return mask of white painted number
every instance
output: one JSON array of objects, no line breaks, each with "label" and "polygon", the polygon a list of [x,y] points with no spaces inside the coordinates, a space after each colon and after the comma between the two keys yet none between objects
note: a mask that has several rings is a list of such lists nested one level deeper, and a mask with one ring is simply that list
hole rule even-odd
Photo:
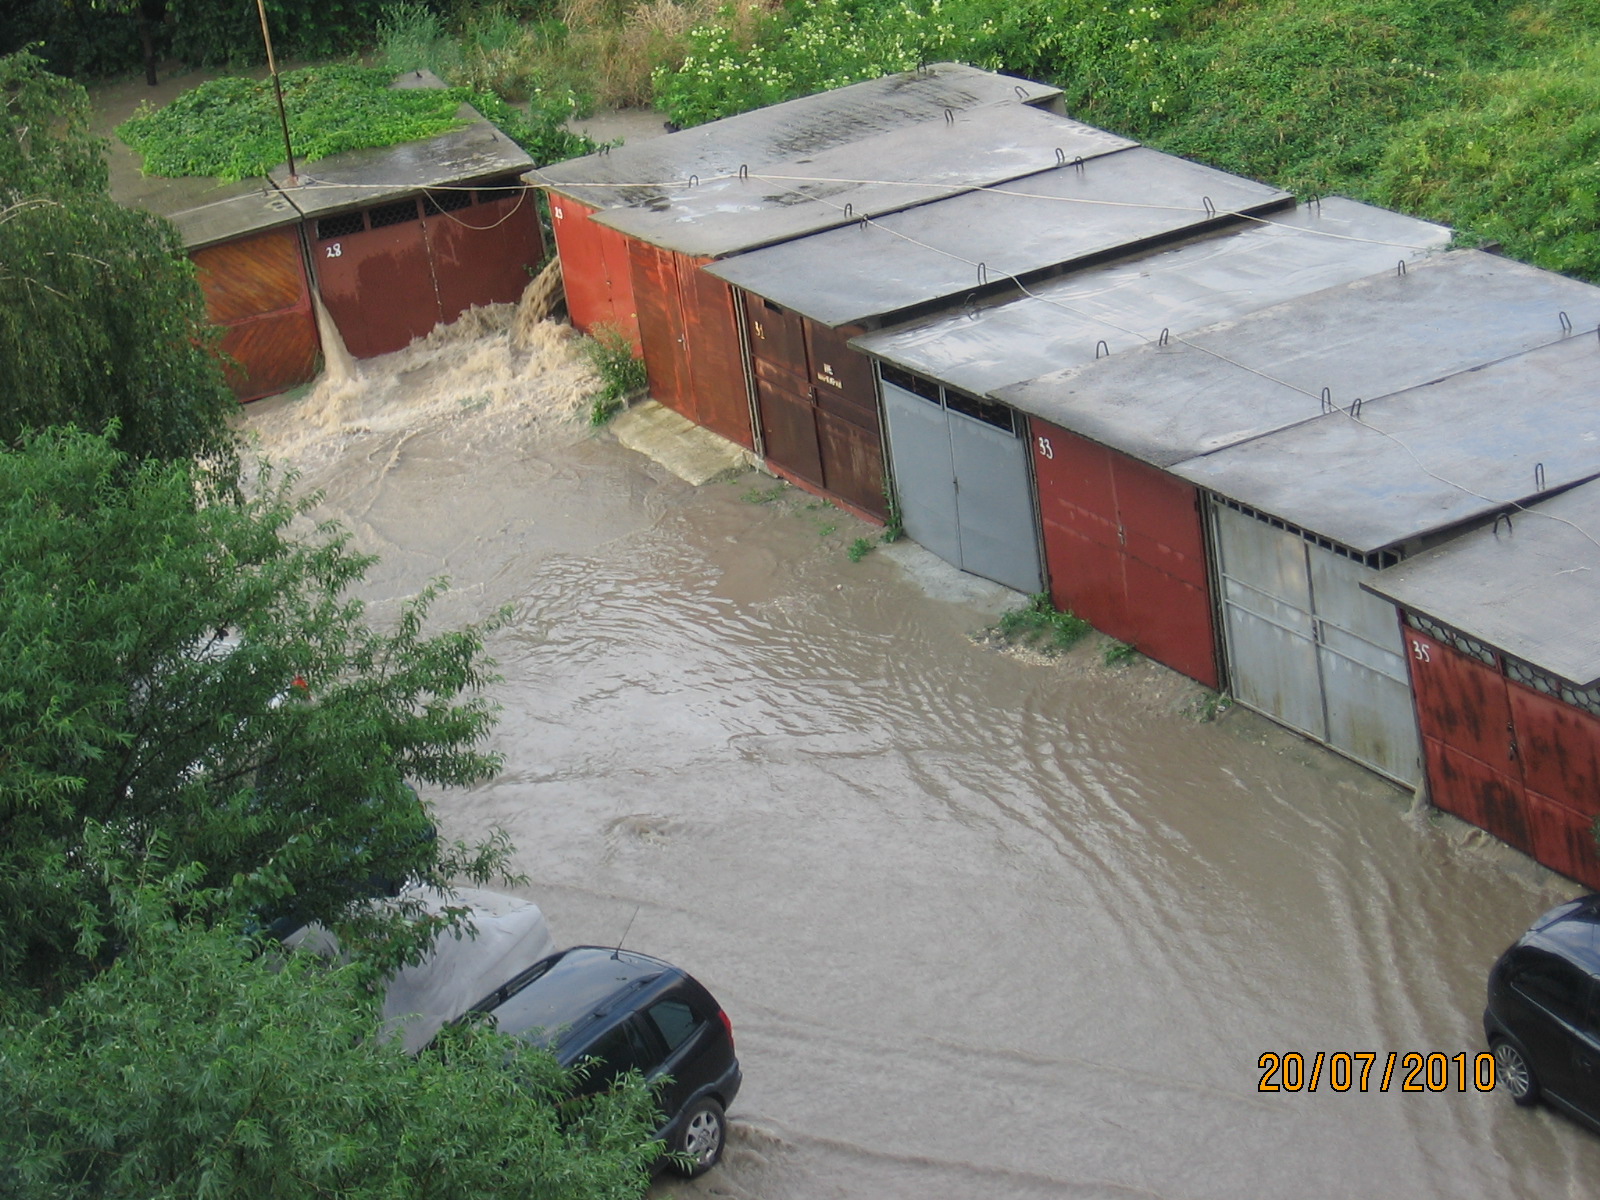
[{"label": "white painted number", "polygon": [[1049,438],[1040,435],[1037,439],[1038,452],[1044,458],[1049,459],[1053,459],[1053,447]]},{"label": "white painted number", "polygon": [[1413,639],[1411,644],[1414,658],[1422,662],[1430,662],[1431,660],[1428,647],[1418,641]]},{"label": "white painted number", "polygon": [[326,257],[331,258],[336,258],[342,256],[342,244],[336,242],[329,244],[326,248]]}]

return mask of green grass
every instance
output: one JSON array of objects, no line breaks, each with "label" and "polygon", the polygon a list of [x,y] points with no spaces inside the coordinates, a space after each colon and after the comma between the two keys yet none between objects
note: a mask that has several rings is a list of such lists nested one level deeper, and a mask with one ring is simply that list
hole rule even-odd
[{"label": "green grass", "polygon": [[859,563],[875,548],[872,540],[865,537],[857,537],[847,549],[847,556],[852,563]]},{"label": "green grass", "polygon": [[1141,656],[1133,645],[1115,640],[1108,640],[1102,651],[1102,660],[1105,666],[1115,666],[1128,663]]},{"label": "green grass", "polygon": [[1051,654],[1060,653],[1080,641],[1092,628],[1088,622],[1070,613],[1054,609],[1047,592],[1031,595],[1025,607],[1005,612],[989,632],[1000,641],[1013,645],[1024,646]]}]

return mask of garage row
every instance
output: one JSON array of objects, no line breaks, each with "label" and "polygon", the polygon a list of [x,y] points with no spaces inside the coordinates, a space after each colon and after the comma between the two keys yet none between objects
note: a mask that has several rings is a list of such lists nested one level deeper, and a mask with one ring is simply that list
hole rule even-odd
[{"label": "garage row", "polygon": [[1054,89],[956,64],[935,64],[549,167],[523,177],[548,192],[573,324],[587,332],[614,326],[636,346],[656,400],[758,455],[776,474],[873,522],[900,521],[909,536],[959,568],[1050,600],[1149,656],[1429,797],[1567,875],[1600,888],[1593,823],[1600,810],[1600,481],[1600,424],[1600,289],[1475,249],[1451,249],[1449,229],[1344,199],[1309,200],[1158,152],[1066,118]]}]

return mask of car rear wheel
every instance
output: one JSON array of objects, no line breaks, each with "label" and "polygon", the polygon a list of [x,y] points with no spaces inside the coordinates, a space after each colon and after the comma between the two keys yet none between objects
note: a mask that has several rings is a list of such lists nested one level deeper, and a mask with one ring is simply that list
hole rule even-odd
[{"label": "car rear wheel", "polygon": [[724,1147],[726,1132],[726,1122],[723,1107],[713,1098],[707,1097],[696,1102],[686,1111],[673,1147],[676,1156],[670,1160],[671,1167],[684,1177],[693,1178],[705,1173],[719,1161]]},{"label": "car rear wheel", "polygon": [[1536,1076],[1522,1052],[1510,1041],[1500,1040],[1493,1043],[1492,1050],[1495,1061],[1497,1082],[1519,1106],[1531,1106],[1538,1100],[1539,1084]]}]

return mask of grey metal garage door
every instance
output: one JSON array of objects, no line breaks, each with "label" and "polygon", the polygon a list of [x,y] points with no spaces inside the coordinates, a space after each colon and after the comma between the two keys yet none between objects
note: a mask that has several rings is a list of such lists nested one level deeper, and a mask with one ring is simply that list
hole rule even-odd
[{"label": "grey metal garage door", "polygon": [[973,397],[886,366],[882,368],[882,387],[896,490],[907,535],[959,568],[1031,594],[1043,589],[1027,443],[1019,433],[1020,422],[1011,408]]},{"label": "grey metal garage door", "polygon": [[1403,783],[1414,784],[1420,777],[1420,752],[1400,630],[1393,605],[1361,590],[1360,581],[1376,574],[1373,567],[1311,541],[1302,533],[1212,498],[1210,506],[1231,687],[1237,700],[1300,731]]}]

